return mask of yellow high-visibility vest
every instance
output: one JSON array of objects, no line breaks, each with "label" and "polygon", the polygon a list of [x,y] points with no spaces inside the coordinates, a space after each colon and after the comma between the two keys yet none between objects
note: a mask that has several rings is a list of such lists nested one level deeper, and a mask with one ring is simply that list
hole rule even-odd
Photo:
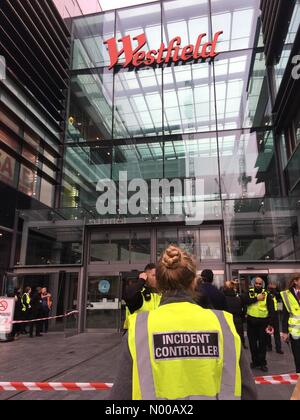
[{"label": "yellow high-visibility vest", "polygon": [[289,291],[291,290],[287,290],[280,293],[284,304],[286,308],[290,315],[289,318],[288,323],[289,327],[289,332],[294,339],[300,339],[300,306],[297,300],[294,295]]},{"label": "yellow high-visibility vest", "polygon": [[249,294],[250,298],[253,298],[258,296],[258,294],[265,293],[265,298],[263,301],[259,301],[255,303],[248,305],[247,310],[247,315],[251,316],[252,317],[264,319],[268,317],[269,315],[268,309],[267,306],[267,294],[264,289],[260,293],[256,293],[254,289],[250,288],[252,289],[249,289]]},{"label": "yellow high-visibility vest", "polygon": [[[161,295],[157,293],[151,293],[151,299],[148,301],[146,301],[143,292],[145,289],[144,287],[141,292],[142,294],[143,300],[143,304],[140,309],[138,309],[135,313],[145,312],[150,311],[155,309],[159,306],[161,299]],[[132,315],[129,310],[127,306],[126,307],[126,316],[124,324],[123,329],[128,329],[128,321],[130,316]]]},{"label": "yellow high-visibility vest", "polygon": [[154,311],[131,315],[129,322],[128,344],[133,361],[133,400],[180,399],[241,399],[241,374],[239,365],[241,348],[240,338],[236,331],[231,314],[221,311],[213,311],[188,302],[164,304]]}]

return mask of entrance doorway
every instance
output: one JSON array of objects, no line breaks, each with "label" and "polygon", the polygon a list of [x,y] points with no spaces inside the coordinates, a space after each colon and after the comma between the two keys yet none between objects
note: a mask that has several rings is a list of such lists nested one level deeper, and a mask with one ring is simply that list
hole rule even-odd
[{"label": "entrance doorway", "polygon": [[[26,287],[30,287],[34,291],[38,287],[46,287],[52,296],[53,305],[50,314],[51,317],[61,316],[78,309],[79,270],[61,271],[53,269],[27,269],[21,269],[11,273],[7,273],[4,278],[4,295],[13,296],[15,288],[21,288],[23,294]],[[73,335],[78,333],[78,316],[64,317],[49,321],[49,332],[65,332],[67,336]]]},{"label": "entrance doorway", "polygon": [[122,288],[121,285],[121,277],[119,272],[115,272],[103,273],[95,271],[91,271],[89,274],[88,279],[86,305],[86,321],[85,330],[88,332],[115,332],[121,330]]}]

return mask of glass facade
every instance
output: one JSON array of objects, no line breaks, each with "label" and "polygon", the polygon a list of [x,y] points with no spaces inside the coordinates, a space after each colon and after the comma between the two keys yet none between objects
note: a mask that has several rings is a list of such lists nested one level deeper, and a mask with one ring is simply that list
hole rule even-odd
[{"label": "glass facade", "polygon": [[[298,209],[289,213],[286,206],[292,203],[282,200],[276,149],[276,139],[272,125],[272,101],[265,58],[261,21],[260,1],[245,0],[242,4],[236,0],[222,2],[214,0],[165,0],[74,19],[72,32],[73,48],[71,88],[62,200],[64,206],[82,208],[100,222],[102,217],[94,212],[98,195],[96,190],[97,182],[107,178],[118,182],[120,173],[126,171],[128,182],[137,178],[144,180],[149,186],[153,179],[184,180],[202,179],[204,183],[202,194],[197,196],[198,201],[204,203],[204,222],[224,223],[224,238],[218,228],[215,234],[195,231],[187,238],[172,228],[157,233],[156,248],[158,255],[167,244],[177,242],[202,258],[231,262],[277,260],[298,260]],[[131,39],[143,33],[147,36],[143,50],[157,50],[162,42],[166,46],[179,35],[182,45],[192,45],[200,34],[205,33],[211,40],[218,31],[223,31],[217,46],[218,57],[210,61],[189,61],[181,65],[168,64],[124,69],[125,55],[120,53],[119,66],[109,70],[110,58],[105,41],[112,38],[119,40],[128,35]],[[121,263],[131,261],[133,241],[130,233],[121,238],[114,238],[111,233],[99,233],[95,244],[92,238],[91,262],[112,261]],[[286,44],[292,47],[299,24],[297,1]],[[262,202],[269,203],[268,220],[264,217],[255,220],[255,226],[251,225],[252,218]],[[287,176],[292,184],[296,178],[298,156],[287,167]],[[294,220],[286,231],[282,218],[278,217],[278,199],[285,209],[284,220]],[[277,246],[276,237],[279,231],[284,243],[294,244],[293,251],[283,250],[284,246]],[[174,191],[171,202],[185,201],[187,191]],[[151,251],[149,247],[137,252],[137,258],[148,260]],[[240,218],[246,223],[245,240],[240,232]],[[276,82],[284,74],[275,66]],[[138,240],[140,245],[147,243],[146,234]],[[142,211],[139,215],[146,223],[148,218]],[[268,229],[270,220],[274,229]],[[121,213],[125,218],[133,215]],[[225,242],[225,255],[221,242]]]},{"label": "glass facade", "polygon": [[[91,16],[76,18],[73,23],[73,58],[71,92],[64,185],[63,204],[89,208],[95,207],[97,181],[107,177],[117,180],[120,171],[127,171],[129,179],[188,178],[201,177],[204,181],[204,200],[218,200],[243,197],[262,197],[279,192],[269,182],[276,170],[273,155],[274,144],[272,139],[268,91],[263,49],[260,43],[259,1],[246,1],[242,6],[236,1],[223,2],[191,0],[187,1],[173,0],[153,3]],[[109,70],[110,58],[104,41],[113,37],[119,39],[127,35],[135,36],[145,32],[147,39],[146,49],[157,49],[162,41],[166,46],[175,36],[180,36],[184,46],[195,42],[200,33],[212,34],[220,30],[224,31],[217,48],[219,54],[214,62],[189,62],[184,65],[147,67],[133,71],[127,69]]]}]

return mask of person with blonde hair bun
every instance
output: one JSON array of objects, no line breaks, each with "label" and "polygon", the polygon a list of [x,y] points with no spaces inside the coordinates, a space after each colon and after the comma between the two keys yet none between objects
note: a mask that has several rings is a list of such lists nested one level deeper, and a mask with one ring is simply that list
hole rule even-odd
[{"label": "person with blonde hair bun", "polygon": [[257,399],[255,385],[248,365],[241,353],[241,342],[234,326],[232,315],[223,311],[215,311],[200,307],[194,300],[194,291],[196,283],[196,264],[191,256],[176,246],[171,245],[163,253],[157,265],[157,286],[162,295],[160,306],[153,311],[136,314],[130,317],[128,333],[123,339],[120,366],[110,397],[111,400],[175,400],[179,399],[194,400],[224,400]]}]

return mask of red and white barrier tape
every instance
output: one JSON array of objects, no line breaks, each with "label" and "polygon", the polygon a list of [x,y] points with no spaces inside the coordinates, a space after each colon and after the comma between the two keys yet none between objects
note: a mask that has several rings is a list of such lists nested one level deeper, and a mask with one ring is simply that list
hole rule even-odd
[{"label": "red and white barrier tape", "polygon": [[79,311],[73,311],[71,312],[63,315],[51,317],[46,318],[42,318],[30,320],[16,321],[9,322],[12,324],[20,324],[36,322],[48,320],[50,320],[67,317],[74,315],[79,313]]},{"label": "red and white barrier tape", "polygon": [[46,383],[24,382],[0,382],[0,392],[3,391],[98,391],[107,390],[112,388],[113,384],[107,383]]},{"label": "red and white barrier tape", "polygon": [[292,385],[296,384],[299,378],[300,378],[300,374],[284,374],[282,375],[276,375],[268,376],[256,377],[255,379],[255,383],[259,385],[266,384],[273,384],[271,385],[278,384],[292,384]]},{"label": "red and white barrier tape", "polygon": [[[59,391],[99,391],[108,390],[112,388],[114,384],[108,383],[48,383],[26,382],[0,382],[0,391]],[[255,383],[258,384],[292,384],[292,385],[296,384],[300,376],[299,374],[286,374],[282,375],[264,376],[255,378]]]}]

